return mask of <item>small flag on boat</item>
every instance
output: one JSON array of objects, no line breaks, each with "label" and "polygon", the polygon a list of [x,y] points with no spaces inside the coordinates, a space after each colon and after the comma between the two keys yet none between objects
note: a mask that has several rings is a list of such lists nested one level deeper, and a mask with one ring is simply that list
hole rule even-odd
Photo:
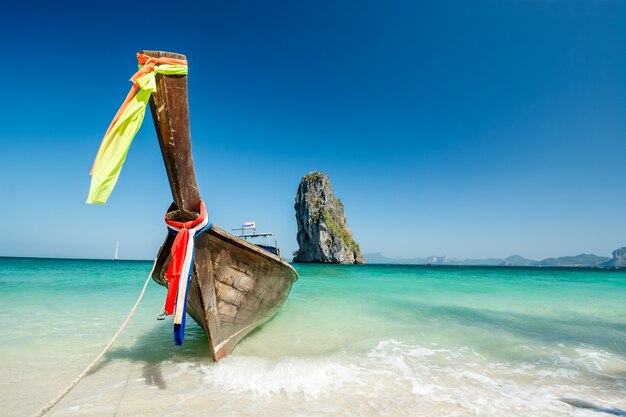
[{"label": "small flag on boat", "polygon": [[246,230],[249,229],[256,229],[256,225],[255,221],[248,221],[243,223],[242,228]]}]

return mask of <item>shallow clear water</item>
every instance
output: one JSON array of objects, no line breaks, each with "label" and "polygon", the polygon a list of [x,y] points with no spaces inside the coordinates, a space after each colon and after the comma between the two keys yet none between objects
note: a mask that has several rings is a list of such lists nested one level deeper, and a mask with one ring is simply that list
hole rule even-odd
[{"label": "shallow clear water", "polygon": [[[573,407],[558,400],[565,397],[588,401],[602,407],[626,410],[626,271],[486,268],[428,268],[412,266],[352,266],[296,265],[300,278],[279,315],[243,341],[231,356],[217,364],[210,363],[204,332],[189,319],[184,347],[173,346],[171,321],[155,321],[164,301],[165,290],[152,282],[132,322],[103,362],[49,414],[59,416],[209,415],[214,416],[496,416],[599,416],[597,412]],[[121,324],[135,300],[152,266],[147,262],[18,259],[0,258],[0,316],[5,327],[0,343],[0,398],[3,416],[29,416],[67,385],[96,355]]]}]

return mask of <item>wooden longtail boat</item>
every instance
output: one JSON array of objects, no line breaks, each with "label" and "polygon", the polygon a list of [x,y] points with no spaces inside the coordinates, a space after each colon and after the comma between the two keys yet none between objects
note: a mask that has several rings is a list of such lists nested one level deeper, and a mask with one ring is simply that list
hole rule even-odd
[{"label": "wooden longtail boat", "polygon": [[[213,225],[207,230],[196,237],[191,280],[188,287],[187,312],[207,333],[212,358],[217,361],[229,354],[240,340],[253,330],[273,317],[284,302],[298,277],[294,267],[276,255]],[[189,221],[197,218],[201,201],[192,158],[189,119],[187,80],[186,75],[170,75],[156,74],[157,91],[150,97],[150,106],[174,202],[173,209],[167,215],[168,220]],[[168,234],[157,255],[151,275],[158,284],[168,287],[168,281],[165,276],[171,258],[170,251],[175,237]],[[154,51],[142,51],[142,53],[155,58],[185,59],[184,55],[174,53]]]}]

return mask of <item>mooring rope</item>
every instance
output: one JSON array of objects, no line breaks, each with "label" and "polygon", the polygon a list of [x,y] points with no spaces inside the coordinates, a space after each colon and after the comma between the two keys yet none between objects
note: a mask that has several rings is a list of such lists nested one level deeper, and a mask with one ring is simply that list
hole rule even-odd
[{"label": "mooring rope", "polygon": [[151,273],[146,280],[138,298],[125,321],[105,347],[95,359],[62,391],[54,398],[47,403],[46,405],[33,415],[33,417],[41,417],[49,411],[69,393],[96,365],[111,347],[130,321],[145,293],[148,284],[151,278]]}]

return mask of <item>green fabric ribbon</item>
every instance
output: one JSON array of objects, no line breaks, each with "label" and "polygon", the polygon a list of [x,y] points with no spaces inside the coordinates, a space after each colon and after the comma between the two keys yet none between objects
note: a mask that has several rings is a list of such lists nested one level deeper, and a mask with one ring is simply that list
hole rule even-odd
[{"label": "green fabric ribbon", "polygon": [[98,152],[92,172],[91,184],[86,204],[105,204],[116,184],[132,141],[142,124],[148,102],[152,93],[157,91],[156,80],[156,73],[167,75],[188,75],[188,69],[187,65],[177,65],[164,64],[155,66],[154,70],[138,78],[136,82],[139,90],[104,138]]}]

